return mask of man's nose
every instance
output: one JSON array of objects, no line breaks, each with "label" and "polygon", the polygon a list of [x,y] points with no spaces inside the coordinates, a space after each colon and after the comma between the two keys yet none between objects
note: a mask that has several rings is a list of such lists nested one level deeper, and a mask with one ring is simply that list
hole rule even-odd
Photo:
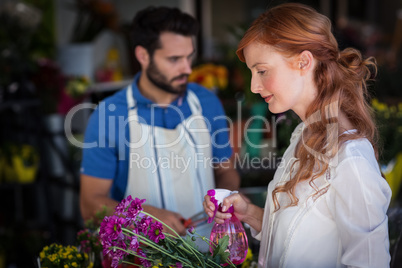
[{"label": "man's nose", "polygon": [[182,66],[182,72],[188,74],[190,74],[192,71],[192,62],[189,60],[184,60]]}]

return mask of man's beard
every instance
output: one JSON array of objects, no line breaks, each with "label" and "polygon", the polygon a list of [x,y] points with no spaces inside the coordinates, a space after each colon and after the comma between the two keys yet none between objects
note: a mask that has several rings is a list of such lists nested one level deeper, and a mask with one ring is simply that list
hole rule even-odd
[{"label": "man's beard", "polygon": [[184,77],[188,78],[189,75],[185,74],[172,78],[169,82],[165,76],[160,72],[153,60],[151,60],[150,64],[147,70],[146,71],[147,78],[156,86],[162,90],[169,93],[179,95],[185,91],[187,87],[187,83],[182,84],[174,88],[171,84],[174,80],[178,79],[182,79]]}]

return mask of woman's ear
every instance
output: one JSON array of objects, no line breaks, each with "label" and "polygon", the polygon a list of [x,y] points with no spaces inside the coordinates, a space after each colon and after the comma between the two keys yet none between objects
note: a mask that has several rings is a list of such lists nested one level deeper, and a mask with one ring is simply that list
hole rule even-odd
[{"label": "woman's ear", "polygon": [[297,68],[301,70],[302,71],[307,71],[312,69],[314,64],[314,58],[311,52],[307,50],[304,50],[304,51],[300,53],[297,59]]},{"label": "woman's ear", "polygon": [[141,66],[147,66],[149,63],[149,54],[147,50],[143,47],[141,46],[136,46],[135,49],[135,55]]}]

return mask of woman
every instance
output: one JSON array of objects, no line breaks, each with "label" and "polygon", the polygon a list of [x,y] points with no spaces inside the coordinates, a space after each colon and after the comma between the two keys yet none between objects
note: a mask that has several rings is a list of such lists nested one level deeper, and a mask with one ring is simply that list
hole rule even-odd
[{"label": "woman", "polygon": [[[377,71],[374,59],[363,59],[358,51],[350,48],[340,52],[336,41],[332,33],[330,20],[306,5],[288,3],[272,8],[258,17],[247,31],[238,46],[237,54],[240,60],[246,63],[252,74],[251,91],[260,95],[268,104],[269,110],[274,113],[281,113],[291,109],[304,121],[292,133],[291,143],[284,154],[282,161],[269,185],[265,209],[260,208],[246,201],[238,194],[231,195],[224,200],[223,212],[232,204],[236,216],[253,228],[253,236],[260,240],[259,267],[372,267],[389,267],[390,260],[387,218],[386,214],[391,196],[390,188],[381,174],[377,160],[377,132],[367,101],[366,81],[372,77],[371,69]],[[204,209],[211,217],[215,208],[209,197],[205,196]],[[232,214],[218,212],[214,219],[220,224]]]}]

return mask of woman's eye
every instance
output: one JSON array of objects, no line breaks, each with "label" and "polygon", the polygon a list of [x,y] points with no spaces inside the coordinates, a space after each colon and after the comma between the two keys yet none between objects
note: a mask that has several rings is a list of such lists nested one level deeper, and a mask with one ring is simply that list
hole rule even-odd
[{"label": "woman's eye", "polygon": [[261,75],[264,74],[265,74],[266,71],[264,70],[260,71],[257,71],[257,73]]}]

